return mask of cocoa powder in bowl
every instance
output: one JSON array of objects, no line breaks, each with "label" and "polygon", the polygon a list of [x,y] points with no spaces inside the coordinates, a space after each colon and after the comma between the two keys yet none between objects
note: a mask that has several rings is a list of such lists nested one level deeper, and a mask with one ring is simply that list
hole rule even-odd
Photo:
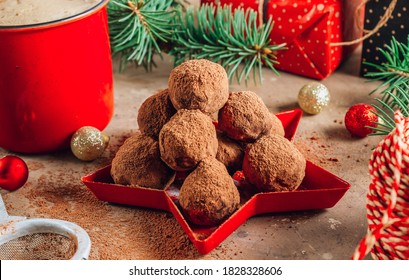
[{"label": "cocoa powder in bowl", "polygon": [[176,109],[198,109],[207,114],[211,114],[218,111],[227,101],[229,93],[228,89],[229,85],[227,74],[223,67],[216,63],[203,59],[197,60],[189,60],[176,67],[171,71],[168,82],[168,87],[171,101]]},{"label": "cocoa powder in bowl", "polygon": [[207,157],[215,157],[218,149],[218,143],[215,128],[210,117],[206,115],[199,110],[188,110],[182,109],[175,114],[168,123],[165,124],[159,134],[159,142],[161,158],[171,168],[178,171],[182,171],[194,169],[201,160]]},{"label": "cocoa powder in bowl", "polygon": [[297,189],[301,183],[305,175],[306,161],[304,157],[294,144],[282,136],[271,134],[262,137],[255,142],[247,145],[243,162],[243,172],[248,181],[261,191],[291,191]]},{"label": "cocoa powder in bowl", "polygon": [[119,149],[112,161],[111,175],[115,183],[125,185],[135,185],[150,188],[161,189],[165,187],[174,174],[174,171],[169,168],[166,164],[161,161],[158,141],[144,134],[138,132],[127,139]]},{"label": "cocoa powder in bowl", "polygon": [[230,216],[238,207],[240,202],[240,195],[232,179],[228,173],[224,165],[215,158],[209,157],[200,162],[197,168],[187,176],[180,190],[179,201],[184,213],[185,217],[194,224],[203,225],[215,225],[220,223]]},{"label": "cocoa powder in bowl", "polygon": [[218,125],[219,129],[226,133],[229,137],[238,141],[253,142],[262,135],[266,134],[271,130],[274,119],[268,109],[262,100],[256,93],[249,91],[242,91],[240,92],[236,92],[230,93],[227,103],[220,109],[218,116]]},{"label": "cocoa powder in bowl", "polygon": [[165,89],[147,98],[141,105],[138,112],[137,121],[140,131],[145,134],[157,140],[159,136],[159,133],[164,124],[168,122],[172,116],[176,113],[176,109],[173,106],[170,100],[168,91],[169,90]]}]

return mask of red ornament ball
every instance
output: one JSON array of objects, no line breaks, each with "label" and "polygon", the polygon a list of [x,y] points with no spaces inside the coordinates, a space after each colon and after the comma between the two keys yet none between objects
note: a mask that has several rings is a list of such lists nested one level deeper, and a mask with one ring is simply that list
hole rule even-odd
[{"label": "red ornament ball", "polygon": [[9,191],[14,191],[18,189],[23,186],[26,182],[28,178],[28,168],[24,160],[19,157],[11,155],[7,155],[0,159],[0,189],[8,190]]},{"label": "red ornament ball", "polygon": [[361,138],[365,137],[369,134],[374,130],[369,127],[376,127],[375,122],[378,122],[378,116],[375,114],[376,110],[373,106],[364,103],[360,103],[354,105],[350,107],[345,116],[345,125],[348,131],[354,136]]}]

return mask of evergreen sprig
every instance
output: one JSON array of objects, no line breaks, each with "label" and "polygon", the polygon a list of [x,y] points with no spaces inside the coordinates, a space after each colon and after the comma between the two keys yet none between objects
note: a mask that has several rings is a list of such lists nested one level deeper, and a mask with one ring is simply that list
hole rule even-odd
[{"label": "evergreen sprig", "polygon": [[184,13],[179,12],[176,21],[177,30],[174,34],[173,41],[173,47],[170,53],[175,57],[175,64],[177,65],[188,59],[199,59],[204,58],[221,64],[226,70],[230,81],[234,76],[239,83],[244,79],[247,83],[253,71],[254,82],[262,80],[262,67],[265,65],[277,74],[275,67],[276,61],[275,51],[285,49],[285,44],[273,45],[268,37],[273,27],[273,22],[271,18],[267,22],[261,25],[257,23],[257,13],[249,8],[245,13],[242,8],[232,11],[231,6],[216,7],[212,5],[203,5],[195,9],[190,8]]},{"label": "evergreen sprig", "polygon": [[110,0],[107,7],[111,47],[113,55],[119,54],[121,57],[120,69],[122,70],[129,62],[133,62],[138,66],[142,65],[148,70],[155,66],[154,57],[155,53],[161,56],[161,43],[166,43],[171,41],[174,27],[172,23],[174,19],[174,6],[180,5],[180,1],[168,0],[162,0],[158,1],[152,0]]},{"label": "evergreen sprig", "polygon": [[385,57],[386,61],[380,65],[372,63],[364,63],[367,65],[374,67],[378,71],[367,73],[365,77],[369,77],[371,81],[383,81],[377,88],[370,93],[378,92],[381,94],[381,98],[375,98],[378,104],[372,104],[377,110],[376,114],[378,115],[379,121],[376,128],[373,128],[374,132],[373,135],[385,135],[389,133],[395,128],[395,124],[393,118],[394,111],[400,110],[404,117],[409,117],[409,36],[406,44],[399,42],[393,37],[390,44],[385,46],[385,49],[379,49],[380,53]]}]

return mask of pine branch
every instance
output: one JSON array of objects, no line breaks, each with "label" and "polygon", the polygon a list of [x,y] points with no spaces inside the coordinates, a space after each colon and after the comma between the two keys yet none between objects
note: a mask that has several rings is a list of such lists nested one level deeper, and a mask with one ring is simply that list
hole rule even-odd
[{"label": "pine branch", "polygon": [[180,8],[184,11],[186,10],[186,6],[190,5],[190,4],[189,0],[174,0],[171,6],[175,8]]},{"label": "pine branch", "polygon": [[381,98],[374,99],[381,105],[379,106],[374,106],[377,110],[376,114],[381,121],[378,125],[378,129],[375,129],[374,135],[385,135],[392,131],[395,127],[395,125],[392,117],[395,110],[400,110],[404,117],[409,117],[409,112],[408,108],[409,104],[409,36],[406,44],[399,42],[393,37],[391,43],[384,48],[386,49],[379,49],[380,53],[385,57],[386,62],[379,65],[372,63],[364,63],[367,65],[374,67],[377,71],[366,74],[366,77],[370,78],[371,81],[383,81],[378,87],[373,90],[370,94],[377,92],[381,93]]},{"label": "pine branch", "polygon": [[273,22],[271,17],[268,22],[259,26],[257,23],[257,13],[249,9],[245,12],[241,9],[232,10],[231,6],[218,6],[217,8],[212,5],[203,5],[196,9],[188,8],[184,14],[180,12],[176,18],[176,25],[179,29],[174,33],[173,42],[174,46],[170,53],[175,57],[175,64],[177,65],[188,59],[199,59],[204,58],[219,63],[226,69],[230,81],[235,77],[239,83],[244,79],[247,82],[250,78],[251,71],[253,75],[254,82],[262,80],[262,67],[265,65],[274,72],[278,74],[274,66],[277,62],[276,60],[275,51],[284,49],[285,44],[275,45],[270,44],[269,35],[273,27]]},{"label": "pine branch", "polygon": [[161,55],[161,49],[160,44],[171,41],[174,27],[172,23],[174,15],[174,9],[171,7],[180,5],[179,1],[167,0],[156,1],[152,0],[111,0],[108,4],[108,17],[111,47],[113,55],[119,54],[121,58],[120,68],[122,71],[129,62],[133,62],[138,66],[142,65],[149,71],[155,64],[153,58],[155,54]]}]

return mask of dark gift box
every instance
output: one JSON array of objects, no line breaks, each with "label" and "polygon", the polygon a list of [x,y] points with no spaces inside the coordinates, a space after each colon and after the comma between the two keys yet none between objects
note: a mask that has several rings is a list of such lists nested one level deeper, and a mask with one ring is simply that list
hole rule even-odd
[{"label": "dark gift box", "polygon": [[[385,57],[377,50],[380,48],[384,49],[385,45],[389,45],[393,36],[399,42],[406,42],[409,31],[409,23],[408,19],[409,15],[409,1],[404,0],[402,1],[397,1],[396,5],[388,21],[374,34],[364,41],[362,51],[361,75],[363,76],[369,72],[378,72],[375,68],[365,64],[365,62],[373,63],[379,65],[386,62]],[[367,3],[365,9],[364,30],[373,30],[384,15],[393,0],[374,0]]]}]

